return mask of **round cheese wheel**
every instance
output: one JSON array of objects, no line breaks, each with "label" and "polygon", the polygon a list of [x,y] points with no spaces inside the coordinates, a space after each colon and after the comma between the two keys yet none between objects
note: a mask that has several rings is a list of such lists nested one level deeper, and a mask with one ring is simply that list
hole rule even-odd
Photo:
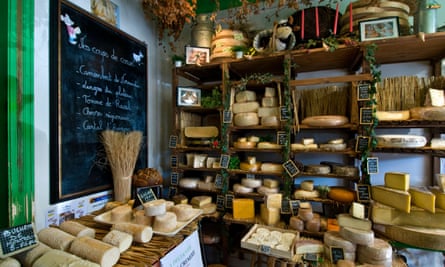
[{"label": "round cheese wheel", "polygon": [[179,181],[179,183],[180,187],[187,188],[196,188],[199,181],[199,179],[197,178],[181,178]]},{"label": "round cheese wheel", "polygon": [[305,168],[305,172],[311,173],[314,174],[328,174],[332,171],[331,170],[330,166],[324,165],[306,165]]},{"label": "round cheese wheel", "polygon": [[307,221],[311,220],[314,216],[312,210],[312,208],[301,208],[301,206],[298,210],[298,217],[302,220],[306,222]]},{"label": "round cheese wheel", "polygon": [[257,144],[257,148],[262,149],[280,149],[282,146],[278,144],[270,142],[260,142]]},{"label": "round cheese wheel", "polygon": [[258,110],[259,106],[260,106],[258,102],[254,101],[250,101],[252,102],[234,103],[232,106],[232,111],[234,114],[245,113],[256,113]]},{"label": "round cheese wheel", "polygon": [[143,206],[145,211],[145,215],[148,216],[156,216],[164,214],[167,211],[166,206],[166,201],[163,199],[158,199],[143,203]]},{"label": "round cheese wheel", "polygon": [[333,165],[332,168],[334,174],[345,176],[358,176],[359,172],[358,168],[353,166],[349,166]]},{"label": "round cheese wheel", "polygon": [[261,162],[257,162],[254,164],[250,164],[247,162],[241,162],[240,165],[240,169],[246,171],[254,172],[259,171],[261,166]]},{"label": "round cheese wheel", "polygon": [[290,228],[300,232],[303,231],[304,231],[304,222],[300,217],[296,216],[292,216],[289,221],[289,226]]},{"label": "round cheese wheel", "polygon": [[306,199],[315,198],[319,197],[319,192],[317,190],[309,191],[304,190],[300,189],[298,189],[294,191],[294,198],[297,199]]},{"label": "round cheese wheel", "polygon": [[259,124],[259,120],[258,113],[254,112],[242,112],[244,113],[239,113],[234,115],[233,122],[235,126],[239,126],[243,127],[250,126],[254,126]]},{"label": "round cheese wheel", "polygon": [[260,194],[264,195],[277,193],[279,192],[279,188],[278,187],[272,188],[270,188],[265,186],[261,186],[257,188],[257,192]]},{"label": "round cheese wheel", "polygon": [[352,242],[359,245],[364,245],[368,246],[373,244],[374,242],[374,232],[371,230],[363,230],[350,227],[340,227],[340,231],[339,232],[340,234],[343,238]]},{"label": "round cheese wheel", "polygon": [[376,111],[376,116],[379,121],[389,121],[408,120],[410,117],[410,111],[408,110],[403,110],[401,111]]},{"label": "round cheese wheel", "polygon": [[249,193],[253,192],[254,189],[253,188],[244,186],[240,184],[234,184],[233,187],[233,191],[236,193]]},{"label": "round cheese wheel", "polygon": [[255,91],[247,90],[242,90],[244,91],[240,91],[235,94],[235,101],[238,103],[240,103],[254,101],[256,100],[256,93]]},{"label": "round cheese wheel", "polygon": [[351,253],[355,253],[357,248],[356,244],[342,237],[338,231],[328,231],[323,234],[323,241],[325,245],[331,247],[329,246],[339,247],[343,248],[345,252]]},{"label": "round cheese wheel", "polygon": [[249,142],[247,141],[243,142],[237,141],[239,142],[234,142],[234,146],[235,148],[246,149],[251,148],[255,148],[257,144],[256,142]]},{"label": "round cheese wheel", "polygon": [[131,220],[132,212],[132,207],[129,205],[120,205],[122,206],[118,206],[112,209],[110,213],[111,215],[111,221],[116,222],[127,222]]},{"label": "round cheese wheel", "polygon": [[356,199],[356,192],[352,190],[346,188],[338,187],[331,187],[328,193],[328,198],[329,198],[336,201],[343,202],[347,203],[352,202]]},{"label": "round cheese wheel", "polygon": [[138,210],[133,213],[133,221],[134,223],[144,225],[151,226],[152,223],[154,218],[153,216],[146,216],[145,214],[145,210]]},{"label": "round cheese wheel", "polygon": [[326,115],[322,116],[313,116],[305,118],[301,123],[310,126],[321,127],[338,126],[346,124],[349,121],[347,117],[343,116],[335,115]]},{"label": "round cheese wheel", "polygon": [[338,151],[345,150],[347,148],[347,144],[345,143],[328,143],[324,144],[320,144],[319,147],[321,150],[330,151]]},{"label": "round cheese wheel", "polygon": [[257,188],[261,186],[262,184],[262,180],[258,179],[244,178],[241,180],[241,184],[246,187],[251,188]]},{"label": "round cheese wheel", "polygon": [[201,207],[202,211],[203,209],[203,214],[211,214],[215,212],[217,207],[215,203],[208,203]]},{"label": "round cheese wheel", "polygon": [[318,216],[314,216],[313,218],[305,222],[305,228],[310,232],[320,232],[320,217]]},{"label": "round cheese wheel", "polygon": [[[373,243],[366,246],[362,245],[358,245],[357,248],[357,256],[360,260],[360,258],[365,258],[377,260],[383,260],[392,259],[392,246],[386,241],[382,239],[378,238],[374,238],[374,242]],[[366,262],[369,263],[371,262]]]},{"label": "round cheese wheel", "polygon": [[153,224],[153,229],[154,231],[163,232],[167,232],[165,233],[171,232],[176,229],[177,225],[177,217],[175,213],[171,212],[166,212],[165,214],[161,215],[155,217]]},{"label": "round cheese wheel", "polygon": [[424,136],[416,135],[394,135],[388,134],[390,135],[378,135],[375,137],[377,141],[377,146],[380,147],[404,148],[416,148],[423,147],[426,145],[427,141],[425,137]]},{"label": "round cheese wheel", "polygon": [[305,180],[301,182],[300,187],[303,190],[309,191],[313,191],[314,189],[314,181],[312,180]]},{"label": "round cheese wheel", "polygon": [[188,221],[194,214],[192,205],[186,204],[178,204],[171,208],[171,212],[174,212],[176,215],[177,221]]}]

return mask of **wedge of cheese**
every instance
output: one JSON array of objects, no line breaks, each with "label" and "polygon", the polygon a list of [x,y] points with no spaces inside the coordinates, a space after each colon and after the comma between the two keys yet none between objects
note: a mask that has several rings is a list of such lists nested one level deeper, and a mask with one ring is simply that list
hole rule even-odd
[{"label": "wedge of cheese", "polygon": [[346,213],[342,213],[337,215],[337,219],[338,225],[342,227],[346,227],[364,230],[368,231],[372,229],[372,222],[369,220],[365,219],[361,219],[355,218],[351,215]]},{"label": "wedge of cheese", "polygon": [[411,196],[408,192],[400,190],[390,188],[383,186],[372,186],[371,193],[373,200],[378,202],[398,209],[405,212],[409,213],[411,208]]},{"label": "wedge of cheese", "polygon": [[384,180],[385,186],[390,188],[399,190],[406,191],[409,189],[410,177],[408,173],[396,172],[386,172],[384,178]]},{"label": "wedge of cheese", "polygon": [[442,191],[437,187],[435,187],[430,188],[430,189],[433,194],[435,194],[436,198],[436,202],[435,204],[436,208],[444,209],[445,211],[445,193]]},{"label": "wedge of cheese", "polygon": [[273,225],[277,224],[280,220],[280,209],[278,208],[271,207],[267,207],[263,202],[260,206],[260,216],[262,221],[267,225]]},{"label": "wedge of cheese", "polygon": [[427,189],[415,188],[410,188],[409,191],[412,197],[412,204],[413,204],[430,212],[435,213],[435,211],[436,195],[431,192],[426,190]]}]

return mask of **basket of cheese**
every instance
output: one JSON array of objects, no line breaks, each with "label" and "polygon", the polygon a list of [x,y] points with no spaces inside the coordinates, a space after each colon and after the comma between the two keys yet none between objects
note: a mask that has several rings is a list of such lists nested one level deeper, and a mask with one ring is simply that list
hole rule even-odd
[{"label": "basket of cheese", "polygon": [[292,260],[294,259],[295,255],[295,245],[299,237],[299,232],[286,229],[277,228],[264,225],[255,224],[249,231],[241,240],[241,247],[252,251],[257,252],[271,256]]}]

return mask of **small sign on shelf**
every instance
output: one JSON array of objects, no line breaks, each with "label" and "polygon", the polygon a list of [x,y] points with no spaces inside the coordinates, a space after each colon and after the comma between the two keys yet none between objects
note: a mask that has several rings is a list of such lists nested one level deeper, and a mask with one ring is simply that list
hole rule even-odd
[{"label": "small sign on shelf", "polygon": [[371,85],[368,83],[359,83],[357,87],[357,91],[358,101],[365,101],[370,99],[370,91]]},{"label": "small sign on shelf", "polygon": [[369,125],[373,123],[373,108],[367,107],[362,107],[364,108],[360,108],[360,124],[363,125]]},{"label": "small sign on shelf", "polygon": [[1,250],[0,257],[2,258],[22,252],[35,246],[38,244],[36,233],[35,235],[34,227],[32,223],[27,223],[29,224],[25,224],[3,229],[0,230],[0,240]]},{"label": "small sign on shelf", "polygon": [[369,202],[371,199],[371,192],[370,185],[364,184],[357,184],[357,200],[360,202]]},{"label": "small sign on shelf", "polygon": [[179,136],[174,135],[170,135],[169,142],[169,148],[175,148],[177,147],[178,137]]},{"label": "small sign on shelf", "polygon": [[376,157],[368,157],[367,160],[367,170],[368,174],[378,174],[378,158]]},{"label": "small sign on shelf", "polygon": [[285,170],[289,175],[290,177],[294,177],[298,175],[300,171],[293,161],[291,160],[289,160],[282,164],[282,165]]},{"label": "small sign on shelf", "polygon": [[368,136],[358,136],[356,140],[355,150],[356,152],[360,152],[366,150],[370,145],[370,137]]}]

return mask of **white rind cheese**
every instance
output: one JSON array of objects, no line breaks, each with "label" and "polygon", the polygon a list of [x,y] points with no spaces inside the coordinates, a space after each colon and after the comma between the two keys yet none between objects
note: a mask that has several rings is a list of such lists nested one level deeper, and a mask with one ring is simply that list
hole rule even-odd
[{"label": "white rind cheese", "polygon": [[235,94],[235,101],[238,103],[248,102],[252,101],[256,101],[256,95],[255,91],[247,90],[243,90],[245,91],[241,91]]},{"label": "white rind cheese", "polygon": [[372,222],[369,220],[365,219],[361,219],[355,218],[351,215],[346,213],[341,213],[343,214],[338,214],[337,217],[338,225],[344,227],[354,228],[362,230],[366,230],[368,231],[372,229]]},{"label": "white rind cheese", "polygon": [[265,87],[265,94],[264,92],[265,97],[274,97],[276,96],[276,92],[275,88],[271,87]]},{"label": "white rind cheese", "polygon": [[249,188],[257,188],[261,186],[262,185],[262,181],[259,179],[243,178],[241,180],[241,185],[242,185]]},{"label": "white rind cheese", "polygon": [[362,203],[353,202],[351,208],[350,212],[353,217],[360,219],[365,219],[365,205],[361,204]]},{"label": "white rind cheese", "polygon": [[148,216],[156,216],[164,214],[166,211],[166,201],[163,199],[157,199],[144,203],[143,202],[143,206],[145,211],[145,215]]},{"label": "white rind cheese", "polygon": [[[111,230],[116,230],[128,233],[132,235],[134,241],[142,243],[146,243],[150,241],[152,237],[153,233],[153,231],[152,227],[145,225],[141,225],[133,223],[117,223],[112,226]],[[161,215],[155,217],[155,219],[160,216],[163,216]]]},{"label": "white rind cheese", "polygon": [[165,214],[161,215],[155,217],[153,224],[153,229],[154,231],[163,232],[171,232],[176,229],[177,225],[177,217],[175,213],[173,212],[166,212]]},{"label": "white rind cheese", "polygon": [[121,253],[129,249],[133,241],[133,237],[131,234],[124,232],[116,230],[111,230],[103,237],[102,241],[118,248],[120,252]]},{"label": "white rind cheese", "polygon": [[345,239],[350,241],[358,245],[364,245],[368,246],[374,243],[374,232],[371,230],[362,230],[354,228],[346,227],[340,227],[340,232],[339,230],[340,236],[341,236]]}]

